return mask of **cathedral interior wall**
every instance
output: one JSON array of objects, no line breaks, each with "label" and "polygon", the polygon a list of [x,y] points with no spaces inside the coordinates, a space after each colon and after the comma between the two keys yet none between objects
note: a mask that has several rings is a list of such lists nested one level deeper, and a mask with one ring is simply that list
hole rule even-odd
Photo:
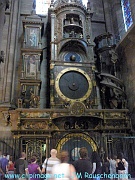
[{"label": "cathedral interior wall", "polygon": [[134,24],[128,31],[126,34],[123,38],[118,45],[118,50],[120,58],[122,65],[122,79],[124,79],[124,83],[125,85],[128,102],[128,106],[130,110],[130,113],[133,125],[133,130],[135,127],[135,120],[134,122],[135,114],[135,101],[134,103],[135,95],[135,70],[134,72],[135,66],[135,50],[134,52],[135,46],[135,37],[134,32],[135,34],[135,29]]}]

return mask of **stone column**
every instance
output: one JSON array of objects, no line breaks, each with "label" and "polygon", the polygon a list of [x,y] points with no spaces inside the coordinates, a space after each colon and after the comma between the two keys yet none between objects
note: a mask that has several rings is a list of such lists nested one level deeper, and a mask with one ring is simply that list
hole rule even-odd
[{"label": "stone column", "polygon": [[[1,44],[2,46],[2,37],[3,33],[1,32],[3,32],[3,28],[5,19],[5,13],[6,5],[6,1],[4,0],[0,0],[0,53],[1,53],[2,49]],[[1,54],[0,54],[0,55],[1,55]]]},{"label": "stone column", "polygon": [[[47,72],[47,57],[46,59],[47,55],[47,46],[43,51],[43,59],[41,63],[41,81],[42,81],[40,93],[40,108],[42,109],[47,107],[47,88],[48,84],[47,77],[48,73]],[[46,38],[43,38],[44,41]]]},{"label": "stone column", "polygon": [[110,1],[106,0],[102,0],[103,6],[104,15],[106,26],[106,31],[112,33],[113,33],[113,26],[111,12],[111,8]]},{"label": "stone column", "polygon": [[[0,52],[1,50],[1,45],[2,39],[2,35],[4,23],[5,9],[4,4],[0,4]],[[0,1],[0,3],[1,3],[1,2]]]},{"label": "stone column", "polygon": [[112,7],[111,5],[112,11],[113,26],[114,28],[114,33],[117,37],[119,34],[120,38],[121,36],[122,38],[125,33],[125,28],[123,16],[121,4],[120,0],[114,0],[116,1],[112,1]]},{"label": "stone column", "polygon": [[[0,63],[3,62],[1,55],[1,51],[3,50],[2,46],[3,32],[5,20],[5,9],[6,5],[5,0],[0,0]],[[0,94],[2,94],[3,89],[2,88],[2,84],[1,84],[3,76],[3,71],[1,70],[5,69],[2,67],[5,65],[1,64],[0,65]],[[1,98],[3,96],[0,96],[0,103],[2,101]]]},{"label": "stone column", "polygon": [[[5,11],[5,3],[4,5],[3,0],[0,0],[0,65],[2,61],[3,62],[4,61],[2,56],[1,55],[2,47],[1,49],[2,41],[2,36],[3,32],[2,34],[3,30],[4,23]],[[0,67],[0,81],[2,77],[2,71],[1,73],[2,69],[1,64]]]},{"label": "stone column", "polygon": [[55,60],[57,60],[57,45],[55,41]]},{"label": "stone column", "polygon": [[55,15],[53,12],[51,15],[51,60],[54,60],[55,58],[55,48],[54,39],[55,35],[54,37],[55,30],[55,26],[54,28],[55,22]]},{"label": "stone column", "polygon": [[97,98],[98,109],[102,109],[101,100],[100,94],[100,90],[98,86],[96,86]]},{"label": "stone column", "polygon": [[[6,19],[5,15],[5,11],[8,7],[9,5],[9,1],[7,0],[0,0],[0,93],[1,95],[2,93],[1,94],[2,90],[2,86],[1,84],[3,76],[3,71],[4,67],[3,69],[4,64],[4,56],[5,54],[3,50],[4,50],[3,45],[2,47],[3,34],[3,30]],[[1,103],[1,98],[2,96],[0,97],[0,101]],[[3,62],[2,65],[1,62],[2,62]]]},{"label": "stone column", "polygon": [[43,54],[43,58],[41,62],[40,68],[41,76],[41,80],[42,84],[41,82],[40,97],[40,109],[47,108],[47,103],[49,100],[48,93],[49,95],[48,88],[49,83],[48,76],[49,74],[47,69],[48,69],[49,66],[48,61],[47,53],[48,49],[47,44],[48,46],[47,41],[47,35],[49,35],[45,33],[46,31],[46,27],[47,29],[46,24],[47,26],[48,17],[46,17],[42,19],[44,23],[44,28],[45,26],[43,34],[41,41],[42,41]]},{"label": "stone column", "polygon": [[9,25],[6,21],[5,28],[9,27],[8,28],[8,32],[7,29],[3,30],[3,35],[6,36],[7,36],[7,42],[6,40],[2,40],[6,42],[7,43],[3,43],[3,46],[5,50],[6,48],[5,55],[6,59],[5,60],[3,67],[4,70],[2,76],[2,80],[0,83],[0,87],[1,85],[2,89],[0,89],[0,101],[5,102],[6,102],[8,106],[14,98],[15,89],[16,77],[16,61],[18,61],[17,53],[18,53],[18,45],[19,39],[18,41],[19,35],[18,36],[19,31],[19,27],[21,22],[20,19],[20,7],[21,1],[19,0],[15,0],[17,1],[11,1],[10,11],[7,17],[9,20]]}]

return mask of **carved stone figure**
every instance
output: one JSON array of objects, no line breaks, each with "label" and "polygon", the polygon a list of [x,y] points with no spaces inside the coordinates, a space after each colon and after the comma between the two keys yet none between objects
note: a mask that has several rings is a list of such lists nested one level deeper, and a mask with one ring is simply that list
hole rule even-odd
[{"label": "carved stone figure", "polygon": [[30,107],[32,107],[37,108],[39,104],[39,100],[40,100],[39,96],[35,95],[32,88],[30,90],[31,97],[30,95]]}]

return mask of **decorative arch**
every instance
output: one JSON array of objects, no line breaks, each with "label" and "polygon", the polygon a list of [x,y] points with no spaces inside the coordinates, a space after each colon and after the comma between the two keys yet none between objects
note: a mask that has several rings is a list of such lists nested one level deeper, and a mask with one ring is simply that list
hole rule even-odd
[{"label": "decorative arch", "polygon": [[80,52],[80,50],[83,51],[84,54],[87,54],[87,46],[86,42],[85,42],[81,40],[68,40],[65,42],[66,41],[62,42],[61,43],[61,47],[59,53],[59,54],[64,51],[68,50],[69,52],[70,48],[72,51],[73,47],[76,51]]},{"label": "decorative arch", "polygon": [[64,137],[59,140],[56,146],[57,151],[60,152],[61,150],[65,150],[69,152],[70,161],[73,161],[78,159],[79,157],[79,149],[82,147],[86,147],[88,150],[88,156],[91,157],[91,154],[92,152],[97,150],[97,145],[93,139],[87,134],[83,133],[71,133],[64,136]]}]

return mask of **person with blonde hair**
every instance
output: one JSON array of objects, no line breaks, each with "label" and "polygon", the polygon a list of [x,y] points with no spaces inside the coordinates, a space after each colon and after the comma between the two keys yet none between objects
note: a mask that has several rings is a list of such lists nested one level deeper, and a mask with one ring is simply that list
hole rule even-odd
[{"label": "person with blonde hair", "polygon": [[57,150],[56,149],[52,149],[50,152],[51,157],[50,158],[46,158],[42,166],[42,173],[50,174],[51,172],[51,168],[52,170],[53,165],[61,163],[60,162],[60,161],[57,157]]},{"label": "person with blonde hair", "polygon": [[60,155],[59,153],[59,158],[61,162],[62,163],[53,166],[51,174],[51,180],[78,180],[76,174],[76,172],[74,166],[68,163],[69,156],[67,151],[61,151]]}]

